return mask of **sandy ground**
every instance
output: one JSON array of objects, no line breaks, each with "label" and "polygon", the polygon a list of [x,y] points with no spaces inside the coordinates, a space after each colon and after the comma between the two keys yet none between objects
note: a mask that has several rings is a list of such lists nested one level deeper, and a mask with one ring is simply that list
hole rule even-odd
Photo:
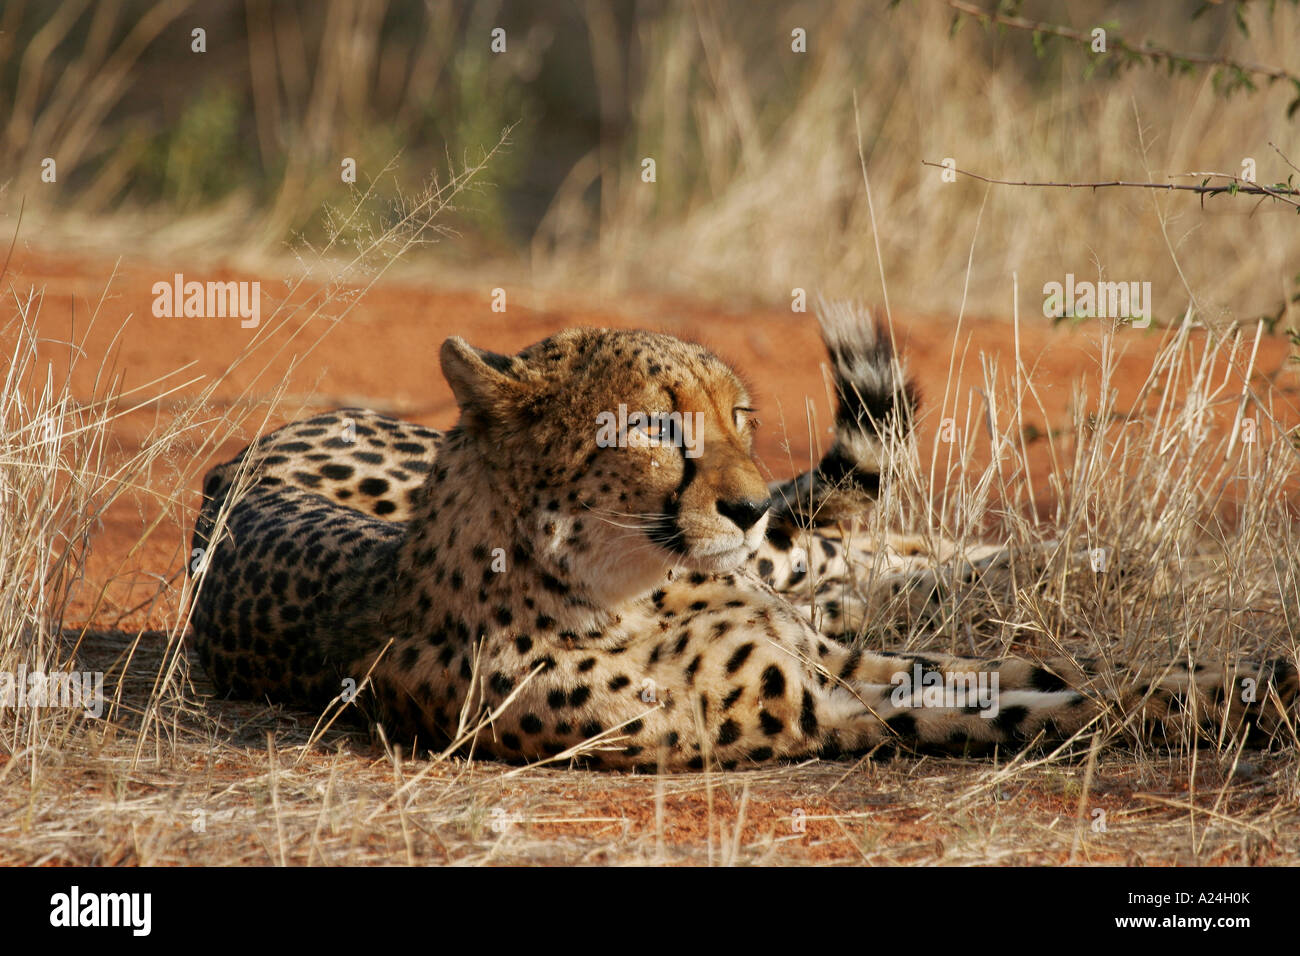
[{"label": "sandy ground", "polygon": [[[1189,781],[1102,765],[1092,801],[1113,811],[1112,837],[1081,828],[1077,768],[1058,769],[951,809],[945,797],[977,783],[988,764],[922,761],[879,769],[844,763],[668,782],[547,769],[509,778],[491,765],[475,764],[466,780],[483,789],[482,818],[445,827],[414,859],[594,862],[609,858],[612,839],[623,859],[772,862],[1218,862],[1254,862],[1295,854],[1294,840],[1272,843],[1233,823],[1198,851],[1159,835],[1187,816],[1179,806]],[[588,295],[555,296],[507,286],[507,312],[492,312],[490,288],[449,290],[393,281],[377,285],[306,355],[304,348],[326,322],[294,318],[276,338],[286,346],[261,376],[245,369],[228,376],[212,397],[210,418],[268,396],[296,353],[302,360],[285,380],[286,393],[268,428],[307,412],[345,404],[366,405],[434,426],[451,425],[456,409],[438,369],[437,350],[445,336],[460,335],[477,345],[508,353],[570,324],[653,328],[704,341],[741,368],[757,395],[762,423],[757,454],[775,477],[804,470],[830,419],[815,320],[783,309],[735,311],[725,306],[638,296],[607,302]],[[282,294],[284,275],[239,273],[212,266],[85,258],[19,245],[9,265],[7,282],[20,291],[34,285],[44,296],[39,323],[56,380],[66,372],[71,340],[86,354],[72,380],[78,399],[90,397],[99,360],[106,355],[128,389],[185,367],[175,381],[218,377],[250,339],[235,319],[154,318],[152,285],[178,271],[198,280],[260,279],[269,304]],[[238,436],[206,450],[202,428],[185,438],[140,489],[106,512],[67,622],[112,632],[85,645],[112,659],[142,629],[142,652],[154,652],[179,612],[174,584],[184,560],[198,494],[197,476],[179,500],[158,498],[196,454],[211,463],[231,457],[262,426],[263,411],[254,409]],[[1014,367],[1015,339],[1010,319],[929,317],[900,311],[893,316],[896,336],[929,411],[920,424],[920,443],[927,456],[939,427],[938,407],[956,350],[955,418],[981,428],[980,361],[995,360],[1004,375]],[[1031,297],[1023,312],[1019,351],[1038,385],[1043,407],[1025,415],[1041,511],[1050,509],[1048,435],[1056,435],[1057,454],[1069,454],[1074,384],[1082,376],[1094,379],[1100,359],[1097,327],[1052,327]],[[1255,360],[1254,385],[1271,382],[1279,419],[1300,422],[1300,387],[1285,339],[1265,335]],[[1125,330],[1118,335],[1120,409],[1140,385],[1166,332]],[[128,453],[197,392],[199,381],[118,421],[113,455]],[[204,704],[229,726],[260,718],[290,734],[307,719],[246,703],[209,700]],[[381,759],[353,757],[358,786],[390,784],[392,772]],[[67,861],[152,862],[129,846],[122,850],[69,851]],[[1206,764],[1198,788],[1250,786]],[[500,833],[490,825],[493,806],[515,815]],[[1016,831],[1032,832],[1035,850],[1018,853]],[[266,862],[265,850],[252,840],[246,861]],[[1236,411],[1230,402],[1216,411],[1222,424]],[[196,666],[195,687],[207,686]],[[348,738],[364,754],[366,742]],[[293,301],[311,298],[310,286]]]}]

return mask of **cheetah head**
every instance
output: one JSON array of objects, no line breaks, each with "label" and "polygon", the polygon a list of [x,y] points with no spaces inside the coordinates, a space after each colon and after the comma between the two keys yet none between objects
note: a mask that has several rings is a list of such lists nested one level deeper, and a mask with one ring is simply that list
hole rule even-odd
[{"label": "cheetah head", "polygon": [[484,461],[520,523],[519,532],[531,536],[535,550],[612,601],[651,589],[672,566],[710,572],[736,569],[759,547],[765,532],[770,494],[751,454],[755,421],[748,391],[734,370],[703,347],[663,334],[638,331],[581,328],[565,330],[510,357],[476,349],[457,337],[446,340],[441,351],[442,368],[462,410],[460,426],[471,449]]}]

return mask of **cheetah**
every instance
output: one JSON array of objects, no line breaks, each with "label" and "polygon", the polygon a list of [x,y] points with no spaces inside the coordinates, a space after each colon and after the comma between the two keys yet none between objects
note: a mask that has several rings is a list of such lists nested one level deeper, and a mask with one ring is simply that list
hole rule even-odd
[{"label": "cheetah", "polygon": [[[1091,661],[964,658],[946,654],[874,652],[841,640],[834,620],[817,626],[790,598],[804,575],[843,578],[863,556],[827,525],[867,506],[878,491],[890,447],[907,436],[917,400],[885,333],[861,308],[839,304],[818,312],[837,397],[834,444],[809,473],[768,484],[753,459],[753,400],[738,373],[704,347],[659,332],[569,328],[508,357],[451,337],[440,348],[441,369],[461,410],[458,423],[442,433],[360,409],[346,409],[284,426],[206,474],[194,541],[192,622],[198,656],[219,692],[319,710],[350,686],[365,688],[355,700],[392,740],[415,747],[463,747],[510,762],[568,760],[590,767],[647,772],[745,768],[812,756],[908,751],[978,755],[1064,741],[1110,714],[1135,717],[1152,735],[1222,737],[1223,729],[1266,743],[1290,728],[1300,683],[1294,663],[1280,659],[1223,670],[1185,663],[1102,675]],[[920,558],[906,542],[891,557],[893,571],[911,574]],[[789,560],[798,528],[811,525],[807,563]],[[610,442],[599,427],[617,408],[641,411],[627,417]],[[684,440],[686,421],[695,423],[694,448]]]}]

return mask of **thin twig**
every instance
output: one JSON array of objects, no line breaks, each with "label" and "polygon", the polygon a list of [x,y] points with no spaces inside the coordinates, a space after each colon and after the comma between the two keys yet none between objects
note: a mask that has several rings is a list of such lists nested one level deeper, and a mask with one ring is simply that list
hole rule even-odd
[{"label": "thin twig", "polygon": [[1300,189],[1289,187],[1270,187],[1246,182],[1230,174],[1217,173],[1176,175],[1204,175],[1208,177],[1220,177],[1232,180],[1229,185],[1215,186],[1116,180],[1088,182],[1028,181],[1014,181],[994,178],[932,161],[922,160],[922,165],[949,170],[955,173],[990,184],[1030,187],[1044,187],[1078,189],[1095,189],[1111,187],[1136,188],[1190,192],[1204,196],[1227,194],[1257,195],[1271,197],[1294,206],[1300,206],[1300,200],[1290,197],[1300,197]]}]

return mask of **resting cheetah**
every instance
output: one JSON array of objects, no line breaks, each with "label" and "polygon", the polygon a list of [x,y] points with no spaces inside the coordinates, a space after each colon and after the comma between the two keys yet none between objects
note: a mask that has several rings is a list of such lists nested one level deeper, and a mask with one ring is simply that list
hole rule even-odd
[{"label": "resting cheetah", "polygon": [[[516,762],[574,756],[588,766],[669,770],[748,766],[803,756],[904,749],[977,753],[1066,738],[1093,723],[1103,709],[1136,714],[1158,734],[1249,729],[1257,740],[1287,726],[1298,689],[1296,668],[1284,660],[1223,672],[1184,665],[1133,672],[1118,693],[1093,684],[1074,661],[986,660],[866,651],[834,640],[835,625],[818,630],[778,589],[798,586],[802,575],[842,576],[863,556],[827,530],[814,534],[806,566],[789,560],[796,525],[861,508],[878,488],[887,448],[906,435],[915,399],[884,335],[861,310],[839,305],[820,315],[838,393],[835,444],[812,472],[769,487],[752,460],[753,413],[749,393],[734,371],[704,348],[663,334],[583,328],[565,330],[510,357],[482,350],[453,337],[441,346],[441,365],[462,412],[455,428],[441,433],[354,408],[290,424],[208,473],[194,541],[198,578],[192,617],[201,660],[220,691],[320,708],[348,685],[370,683],[359,699],[395,740],[437,745],[466,740],[476,751]],[[599,425],[621,407],[650,414],[620,418],[615,441],[602,441]],[[1236,689],[1248,677],[1260,690],[1248,703]],[[688,446],[684,415],[696,425],[696,447]],[[941,680],[951,692],[931,697],[930,685]]]}]

